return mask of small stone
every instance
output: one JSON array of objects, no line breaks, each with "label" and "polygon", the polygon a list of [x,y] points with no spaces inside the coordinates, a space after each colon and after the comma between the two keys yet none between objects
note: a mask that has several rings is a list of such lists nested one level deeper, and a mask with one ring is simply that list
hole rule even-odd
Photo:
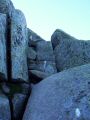
[{"label": "small stone", "polygon": [[5,94],[9,94],[10,93],[10,89],[7,85],[6,83],[2,83],[2,89]]}]

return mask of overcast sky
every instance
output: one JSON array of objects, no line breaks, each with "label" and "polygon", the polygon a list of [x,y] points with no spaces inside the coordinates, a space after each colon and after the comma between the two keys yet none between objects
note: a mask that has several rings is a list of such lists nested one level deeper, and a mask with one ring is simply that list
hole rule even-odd
[{"label": "overcast sky", "polygon": [[52,34],[57,28],[61,29],[75,37],[79,39],[85,39],[90,40],[90,0],[12,0],[13,3],[16,8],[22,10],[26,17],[28,27],[34,31],[38,34],[43,38],[46,40],[50,40],[50,38]]}]

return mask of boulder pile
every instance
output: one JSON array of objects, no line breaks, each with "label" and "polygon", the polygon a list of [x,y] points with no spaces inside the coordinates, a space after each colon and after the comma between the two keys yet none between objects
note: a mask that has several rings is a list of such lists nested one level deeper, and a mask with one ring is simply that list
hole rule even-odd
[{"label": "boulder pile", "polygon": [[19,10],[15,9],[13,3],[9,0],[0,0],[0,120],[90,120],[90,41],[79,40],[71,36],[63,31],[59,29],[55,30],[51,37],[51,41],[47,41],[42,38],[34,32],[27,27],[27,23],[24,14]]}]

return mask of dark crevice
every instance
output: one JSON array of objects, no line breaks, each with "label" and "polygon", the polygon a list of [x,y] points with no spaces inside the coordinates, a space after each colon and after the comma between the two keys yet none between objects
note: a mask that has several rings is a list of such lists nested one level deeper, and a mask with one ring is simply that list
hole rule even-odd
[{"label": "dark crevice", "polygon": [[23,116],[25,112],[27,106],[28,100],[30,97],[31,91],[30,91],[26,99],[25,98],[25,103],[24,101],[23,107],[20,118],[16,120],[22,120],[23,118]]},{"label": "dark crevice", "polygon": [[[1,80],[0,83],[6,83],[18,85],[19,84],[25,84],[23,83],[27,84],[30,84],[30,82],[20,81],[19,82],[17,78],[15,81],[15,79],[11,81],[7,81]],[[17,80],[17,81],[16,82],[16,80]]]},{"label": "dark crevice", "polygon": [[0,83],[4,81],[6,81],[5,75],[4,74],[0,72]]},{"label": "dark crevice", "polygon": [[7,16],[7,25],[6,38],[6,49],[7,53],[6,51],[7,61],[7,75],[8,81],[11,81],[11,20],[9,16]]},{"label": "dark crevice", "polygon": [[14,115],[12,114],[14,114],[13,110],[13,106],[12,99],[9,97],[8,96],[10,108],[11,114],[11,120],[14,120]]},{"label": "dark crevice", "polygon": [[[12,81],[11,76],[11,20],[8,14],[7,16],[7,24],[6,37],[6,51],[7,65],[7,80],[8,78],[7,83]],[[11,97],[10,98],[8,94],[7,96],[9,100],[10,109],[11,113],[11,120],[14,120],[13,113],[13,105]]]},{"label": "dark crevice", "polygon": [[19,115],[15,118],[12,119],[14,120],[22,120],[23,118],[24,113],[26,108],[29,97],[28,95],[24,102],[22,108],[22,110],[21,110]]}]

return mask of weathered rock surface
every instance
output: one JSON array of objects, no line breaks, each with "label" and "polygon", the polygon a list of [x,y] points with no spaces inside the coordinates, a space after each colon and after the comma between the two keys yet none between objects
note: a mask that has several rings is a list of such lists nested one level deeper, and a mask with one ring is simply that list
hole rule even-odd
[{"label": "weathered rock surface", "polygon": [[38,42],[36,47],[37,55],[37,60],[40,61],[53,61],[56,59],[54,57],[52,45],[50,41],[41,41],[39,42]]},{"label": "weathered rock surface", "polygon": [[30,73],[30,77],[32,81],[30,82],[35,83],[37,83],[46,78],[51,75],[49,74],[48,73],[36,70],[31,70],[29,71]]},{"label": "weathered rock surface", "polygon": [[85,64],[90,63],[90,41],[88,41],[78,40],[63,32],[59,30],[57,30],[52,36],[52,43],[54,50],[55,57],[56,61],[57,70],[60,71],[64,70],[65,69],[71,68],[77,66]]},{"label": "weathered rock surface", "polygon": [[60,73],[53,75],[50,77],[49,77],[33,87],[31,95],[24,115],[23,120],[89,120],[90,118],[90,64],[86,64],[81,66],[66,70]]},{"label": "weathered rock surface", "polygon": [[0,13],[2,13],[6,14],[11,18],[14,11],[14,7],[12,2],[10,1],[12,0],[0,0]]},{"label": "weathered rock surface", "polygon": [[12,100],[13,106],[14,119],[17,120],[21,120],[23,115],[26,103],[27,99],[27,96],[19,93],[20,94],[15,94]]},{"label": "weathered rock surface", "polygon": [[7,79],[7,64],[6,61],[7,63],[6,58],[6,15],[1,13],[0,14],[0,80]]},{"label": "weathered rock surface", "polygon": [[[42,38],[32,31],[33,30],[28,29],[28,47],[29,45],[28,54],[28,63],[29,75],[31,76],[32,73],[30,73],[30,70],[36,70],[42,72],[46,74],[48,74],[48,76],[49,76],[57,72],[55,61],[55,57],[53,51],[52,45],[50,41],[46,41],[42,39]],[[32,78],[34,77],[31,77],[32,80],[30,81],[36,82],[34,81],[39,81],[44,77],[40,77],[40,79],[33,81],[33,80]]]},{"label": "weathered rock surface", "polygon": [[54,61],[29,61],[29,66],[28,64],[29,70],[36,70],[44,72],[51,74],[50,75],[57,72],[56,67],[56,65]]},{"label": "weathered rock surface", "polygon": [[31,85],[30,84],[22,83],[21,85],[20,83],[21,90],[22,88],[22,92],[21,93],[25,95],[29,96],[31,92]]},{"label": "weathered rock surface", "polygon": [[44,40],[38,35],[34,32],[28,28],[27,30],[28,34],[28,43],[29,47],[36,47],[37,43],[37,42],[42,41],[46,41]]},{"label": "weathered rock surface", "polygon": [[7,95],[10,94],[10,90],[9,86],[5,83],[1,83],[2,88],[2,92]]},{"label": "weathered rock surface", "polygon": [[52,34],[51,39],[52,45],[54,50],[56,46],[61,43],[62,40],[66,38],[69,39],[75,39],[75,38],[66,33],[60,29],[56,29],[54,33]]},{"label": "weathered rock surface", "polygon": [[27,60],[27,51],[26,53],[27,47],[27,27],[25,18],[22,12],[18,10],[16,10],[12,17],[11,26],[11,53],[12,69],[12,79],[15,81],[23,81],[28,82],[28,75]]},{"label": "weathered rock surface", "polygon": [[28,59],[31,60],[35,60],[37,55],[36,51],[31,47],[28,47]]},{"label": "weathered rock surface", "polygon": [[[0,0],[0,120],[58,120],[90,120],[90,64],[86,64],[90,62],[90,41],[86,41],[78,40],[66,33],[61,30],[57,29],[54,33],[51,38],[51,42],[46,41],[34,32],[27,27],[26,20],[23,13],[21,11],[14,8],[13,3],[9,0]],[[61,73],[55,74],[58,71],[62,71]],[[28,100],[29,95],[30,96],[29,101]],[[56,75],[51,76],[52,74]],[[27,103],[27,107],[26,106]]]},{"label": "weathered rock surface", "polygon": [[6,96],[0,94],[0,120],[11,120],[11,115],[10,111],[9,100],[6,98],[8,97],[4,97]]}]

